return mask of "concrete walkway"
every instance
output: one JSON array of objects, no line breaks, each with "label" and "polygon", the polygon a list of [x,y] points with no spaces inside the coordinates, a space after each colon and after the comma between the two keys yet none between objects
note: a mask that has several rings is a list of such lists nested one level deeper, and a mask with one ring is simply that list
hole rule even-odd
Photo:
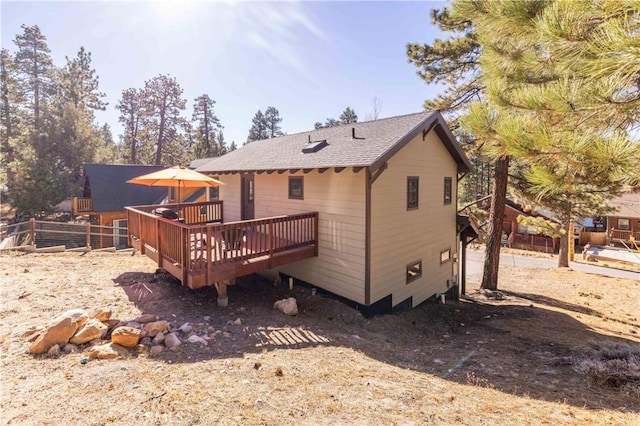
[{"label": "concrete walkway", "polygon": [[[592,255],[599,260],[610,260],[621,261],[635,264],[640,265],[640,252],[636,251],[632,251],[613,247],[599,246],[591,246],[587,253]],[[580,254],[576,252],[576,256],[580,256]]]}]

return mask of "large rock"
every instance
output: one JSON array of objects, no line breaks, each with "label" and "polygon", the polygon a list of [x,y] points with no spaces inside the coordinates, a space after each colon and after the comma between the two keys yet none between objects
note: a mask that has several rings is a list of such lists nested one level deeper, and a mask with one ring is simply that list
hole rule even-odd
[{"label": "large rock", "polygon": [[54,345],[49,349],[47,353],[49,357],[53,358],[59,356],[61,349],[60,350],[60,345],[56,344],[57,345]]},{"label": "large rock", "polygon": [[90,317],[90,318],[97,319],[97,320],[102,322],[106,322],[110,320],[112,315],[112,311],[110,308],[102,307],[96,310]]},{"label": "large rock", "polygon": [[125,326],[121,326],[114,329],[111,335],[111,339],[113,343],[120,345],[127,348],[136,346],[141,338],[141,330],[131,327]]},{"label": "large rock", "polygon": [[152,344],[155,345],[159,345],[163,343],[165,339],[164,333],[160,332],[152,339]]},{"label": "large rock", "polygon": [[169,328],[169,323],[166,321],[156,321],[152,322],[144,324],[144,329],[148,335],[146,336],[155,337],[159,333],[165,333]]},{"label": "large rock", "polygon": [[62,317],[56,321],[52,321],[47,327],[29,347],[29,352],[33,354],[41,354],[46,352],[53,346],[57,344],[62,345],[66,344],[75,333],[78,327],[77,322],[70,317]]},{"label": "large rock", "polygon": [[143,324],[144,324],[156,321],[158,320],[158,316],[154,314],[143,314],[139,316],[133,321]]},{"label": "large rock", "polygon": [[108,326],[104,324],[99,320],[95,318],[91,318],[85,323],[83,327],[79,328],[69,342],[76,345],[80,345],[91,341],[91,340],[103,338],[106,334],[108,330]]},{"label": "large rock", "polygon": [[128,355],[127,349],[117,344],[113,343],[106,343],[101,345],[92,346],[86,349],[83,353],[88,357],[94,359],[110,359]]},{"label": "large rock", "polygon": [[284,313],[284,314],[294,316],[298,314],[298,310],[296,298],[291,297],[290,298],[284,299],[279,300],[274,303],[274,309],[277,309]]},{"label": "large rock", "polygon": [[152,346],[149,351],[149,355],[153,357],[158,356],[163,352],[164,347],[160,345],[154,345],[156,346]]},{"label": "large rock", "polygon": [[89,318],[87,312],[81,309],[71,309],[57,316],[51,320],[47,327],[54,323],[57,323],[66,318],[70,318],[75,321],[78,327],[82,327],[86,323]]},{"label": "large rock", "polygon": [[171,348],[176,348],[182,344],[181,340],[178,337],[175,333],[170,333],[165,336],[165,338],[164,343],[166,347]]},{"label": "large rock", "polygon": [[190,343],[198,343],[206,345],[208,345],[208,342],[203,338],[195,334],[190,336],[189,336],[187,340]]}]

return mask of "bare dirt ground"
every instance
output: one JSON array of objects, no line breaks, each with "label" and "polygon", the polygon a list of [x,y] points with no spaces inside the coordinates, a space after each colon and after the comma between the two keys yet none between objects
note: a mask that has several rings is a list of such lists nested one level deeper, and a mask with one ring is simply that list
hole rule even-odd
[{"label": "bare dirt ground", "polygon": [[[229,307],[217,308],[215,289],[190,290],[156,273],[153,262],[137,253],[86,253],[0,255],[0,420],[2,424],[169,425],[207,424],[327,424],[610,425],[638,425],[640,417],[640,391],[637,387],[609,388],[588,385],[586,377],[574,370],[572,363],[594,353],[594,343],[620,343],[640,348],[640,282],[600,277],[574,271],[502,268],[500,286],[506,299],[494,301],[476,290],[460,303],[426,304],[410,311],[367,319],[345,304],[307,286],[278,286],[258,277],[246,277],[229,289]],[[46,322],[66,309],[81,308],[91,311],[103,306],[110,307],[117,319],[130,320],[143,313],[157,314],[177,327],[188,322],[216,337],[207,344],[185,343],[175,351],[166,350],[157,358],[133,351],[125,358],[80,362],[80,352],[53,357],[27,355],[28,342],[14,333]],[[275,300],[295,296],[301,312],[290,318],[272,308]]]}]

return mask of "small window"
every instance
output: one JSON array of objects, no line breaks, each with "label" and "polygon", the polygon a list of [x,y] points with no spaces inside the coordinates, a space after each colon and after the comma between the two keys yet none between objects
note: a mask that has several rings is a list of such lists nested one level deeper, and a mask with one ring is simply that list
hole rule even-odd
[{"label": "small window", "polygon": [[440,263],[443,264],[449,262],[451,259],[451,250],[450,248],[440,252]]},{"label": "small window", "polygon": [[407,210],[417,209],[419,205],[419,177],[407,177]]},{"label": "small window", "polygon": [[418,279],[422,276],[422,261],[420,260],[410,264],[406,266],[406,284],[407,284]]},{"label": "small window", "polygon": [[630,228],[629,219],[618,219],[618,229],[623,230],[630,230]]},{"label": "small window", "polygon": [[[218,201],[219,199],[219,187],[217,186],[215,187],[208,187],[208,201]],[[214,179],[218,179],[217,175]]]},{"label": "small window", "polygon": [[169,202],[176,201],[176,188],[174,187],[170,187],[169,190]]},{"label": "small window", "polygon": [[289,199],[298,199],[303,200],[303,176],[289,176]]},{"label": "small window", "polygon": [[444,180],[444,204],[449,206],[452,202],[452,178],[450,177],[445,177]]}]

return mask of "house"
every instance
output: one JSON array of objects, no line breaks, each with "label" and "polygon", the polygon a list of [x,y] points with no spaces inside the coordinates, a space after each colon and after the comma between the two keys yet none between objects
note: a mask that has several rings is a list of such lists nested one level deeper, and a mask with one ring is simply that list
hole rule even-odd
[{"label": "house", "polygon": [[[272,270],[288,277],[306,282],[352,301],[368,313],[388,312],[395,307],[414,307],[426,300],[444,294],[457,295],[459,230],[457,220],[457,181],[471,170],[471,165],[439,112],[421,112],[413,114],[304,132],[250,143],[221,157],[198,161],[194,169],[225,182],[214,196],[224,204],[224,222],[241,222],[312,212],[317,215],[316,255],[280,265]],[[216,272],[208,268],[209,280]],[[191,279],[189,273],[183,272],[185,279]]]},{"label": "house", "polygon": [[608,200],[607,205],[616,209],[616,211],[609,214],[592,218],[588,218],[584,220],[584,226],[580,234],[580,243],[584,244],[588,243],[592,245],[618,245],[633,248],[637,248],[635,244],[640,245],[640,188],[636,188],[634,191],[626,193],[618,197]]},{"label": "house", "polygon": [[[157,204],[167,197],[167,187],[149,187],[129,184],[125,182],[133,177],[163,169],[163,166],[96,164],[84,164],[83,173],[84,180],[82,197],[72,197],[72,212],[73,216],[88,215],[92,223],[101,226],[110,226],[126,227],[126,223],[118,221],[127,219],[125,207],[131,205]],[[113,239],[107,234],[92,243],[96,248],[112,245]],[[105,239],[104,243],[100,240]]]},{"label": "house", "polygon": [[538,233],[535,227],[531,227],[518,222],[518,216],[533,217],[541,217],[549,221],[557,223],[550,214],[541,209],[530,208],[526,208],[507,196],[505,203],[505,213],[503,221],[503,233],[508,236],[506,243],[509,247],[520,249],[550,253],[557,253],[559,250],[559,238],[554,238]]}]

